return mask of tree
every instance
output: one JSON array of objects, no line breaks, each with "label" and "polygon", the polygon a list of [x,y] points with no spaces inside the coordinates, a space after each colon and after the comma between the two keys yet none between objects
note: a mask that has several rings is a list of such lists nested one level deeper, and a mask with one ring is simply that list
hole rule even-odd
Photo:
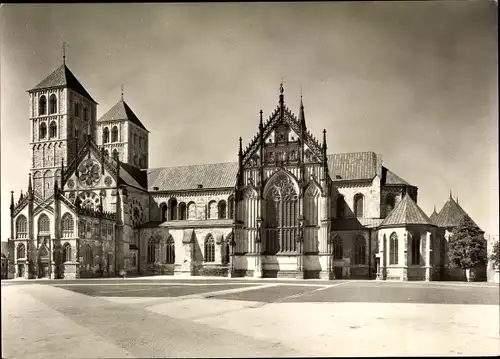
[{"label": "tree", "polygon": [[493,263],[494,264],[494,268],[497,268],[498,270],[500,263],[500,255],[499,253],[500,245],[499,241],[497,241],[493,244],[493,248],[491,256],[490,254],[490,259]]},{"label": "tree", "polygon": [[465,270],[473,268],[480,264],[485,264],[487,260],[486,242],[482,232],[472,220],[469,216],[465,215],[460,221],[458,225],[453,231],[453,233],[448,243],[448,252],[449,262],[451,266],[460,268]]}]

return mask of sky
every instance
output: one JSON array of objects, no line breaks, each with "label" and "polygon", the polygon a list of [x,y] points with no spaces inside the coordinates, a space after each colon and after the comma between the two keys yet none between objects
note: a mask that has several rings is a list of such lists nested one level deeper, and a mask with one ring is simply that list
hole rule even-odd
[{"label": "sky", "polygon": [[418,203],[429,216],[435,205],[439,212],[451,193],[485,232],[495,234],[499,233],[497,18],[497,2],[479,1],[445,1],[280,3],[134,4],[10,4],[0,6],[1,225],[2,241],[10,235],[10,191],[14,189],[16,201],[21,190],[26,191],[30,164],[28,102],[27,92],[62,64],[62,41],[68,42],[66,64],[98,103],[98,116],[102,115],[120,99],[120,86],[124,83],[124,98],[150,132],[150,167],[157,167],[237,161],[238,139],[241,135],[245,147],[258,130],[259,110],[267,118],[278,104],[280,80],[284,80],[286,105],[298,115],[302,90],[307,125],[318,140],[326,128],[328,153],[372,151],[382,154],[384,165],[418,188]]}]

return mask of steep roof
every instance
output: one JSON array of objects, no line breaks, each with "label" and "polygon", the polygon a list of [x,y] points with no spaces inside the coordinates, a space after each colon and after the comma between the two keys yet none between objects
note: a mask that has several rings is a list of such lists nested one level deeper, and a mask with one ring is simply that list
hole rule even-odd
[{"label": "steep roof", "polygon": [[147,170],[148,184],[148,190],[153,191],[156,186],[158,190],[171,191],[197,189],[200,183],[206,189],[234,187],[236,183],[236,177],[238,170],[238,163],[234,162],[228,162],[224,163],[172,167],[150,169]]},{"label": "steep roof", "polygon": [[333,181],[358,180],[366,179],[367,180],[373,179],[377,173],[377,166],[378,162],[376,153],[372,152],[356,152],[354,153],[344,153],[327,155],[328,165],[330,176]]},{"label": "steep roof", "polygon": [[101,122],[117,120],[127,120],[133,123],[143,129],[148,131],[135,114],[126,102],[122,98],[121,100],[116,104],[102,116],[98,120],[98,122]]},{"label": "steep roof", "polygon": [[437,216],[438,218],[438,212],[437,214],[436,209],[435,206],[433,212],[429,218],[430,218],[430,221],[434,224],[436,224]]},{"label": "steep roof", "polygon": [[382,174],[381,183],[384,185],[411,185],[408,182],[390,170],[383,166],[382,167]]},{"label": "steep roof", "polygon": [[429,218],[424,212],[411,198],[407,193],[403,198],[395,207],[384,220],[381,224],[381,227],[386,227],[402,225],[409,225],[422,224],[427,225],[432,224]]},{"label": "steep roof", "polygon": [[[456,227],[459,223],[463,216],[469,216],[463,209],[450,195],[449,199],[444,205],[437,217],[435,223],[437,226],[445,228],[448,227]],[[478,225],[474,223],[476,226]]]},{"label": "steep roof", "polygon": [[83,96],[97,104],[76,77],[69,69],[65,64],[63,64],[37,85],[32,89],[27,92],[30,92],[43,89],[62,87],[67,87],[78,93]]}]

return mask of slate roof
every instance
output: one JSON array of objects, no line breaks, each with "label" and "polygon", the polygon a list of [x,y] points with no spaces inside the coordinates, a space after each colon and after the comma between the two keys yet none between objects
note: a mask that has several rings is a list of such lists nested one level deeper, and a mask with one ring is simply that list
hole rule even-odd
[{"label": "slate roof", "polygon": [[380,226],[382,227],[386,227],[404,225],[411,225],[422,224],[427,225],[432,224],[429,218],[419,206],[413,201],[409,195],[405,195],[403,199],[402,199],[382,222]]},{"label": "slate roof", "polygon": [[[221,188],[234,187],[236,183],[236,177],[238,170],[238,162],[227,162],[224,163],[160,168],[151,169],[147,170],[147,174],[148,190],[153,191],[156,186],[159,190],[168,191],[188,190],[197,188],[198,184],[202,184],[204,188]],[[360,152],[356,153],[350,153],[332,154],[328,155],[328,166],[331,179],[336,182],[350,180],[372,180],[375,176],[380,166],[380,162],[376,153],[372,152]],[[407,183],[395,174],[391,178],[391,183],[402,182]],[[340,175],[340,179],[335,178]]]},{"label": "slate roof", "polygon": [[385,167],[383,165],[382,170],[382,175],[381,177],[382,185],[408,185],[412,186],[408,182],[391,171]]},{"label": "slate roof", "polygon": [[431,222],[431,223],[436,224],[436,219],[437,221],[438,214],[435,209],[434,207],[434,210],[430,217],[429,218]]},{"label": "slate roof", "polygon": [[[459,223],[463,216],[469,216],[456,201],[450,196],[447,202],[446,202],[436,218],[435,223],[437,226],[445,228],[450,227],[456,227]],[[478,225],[474,223],[476,226]]]},{"label": "slate roof", "polygon": [[116,104],[102,116],[98,120],[98,122],[101,122],[117,120],[127,120],[133,123],[143,129],[149,132],[141,122],[126,102],[121,98],[120,101]]},{"label": "slate roof", "polygon": [[234,162],[228,162],[224,163],[172,167],[151,169],[147,170],[148,184],[148,189],[154,192],[154,187],[158,187],[159,190],[172,191],[197,189],[199,184],[203,185],[203,188],[210,189],[234,187],[236,183],[236,177],[238,170],[238,163]]},{"label": "slate roof", "polygon": [[134,166],[124,162],[120,162],[120,166],[122,170],[124,170],[132,176],[142,187],[146,189],[147,187],[148,180],[147,175],[147,173]]},{"label": "slate roof", "polygon": [[[358,152],[354,153],[344,153],[327,155],[328,165],[330,176],[333,181],[358,180],[369,180],[374,178],[377,173],[377,155],[373,152]],[[340,178],[336,177],[340,175]]]},{"label": "slate roof", "polygon": [[90,95],[76,77],[69,69],[64,63],[36,86],[32,89],[27,92],[31,92],[36,90],[52,88],[61,87],[67,87],[71,89],[95,103],[97,103]]},{"label": "slate roof", "polygon": [[383,219],[369,218],[336,218],[332,220],[332,230],[361,230],[369,228],[373,229],[379,227]]}]

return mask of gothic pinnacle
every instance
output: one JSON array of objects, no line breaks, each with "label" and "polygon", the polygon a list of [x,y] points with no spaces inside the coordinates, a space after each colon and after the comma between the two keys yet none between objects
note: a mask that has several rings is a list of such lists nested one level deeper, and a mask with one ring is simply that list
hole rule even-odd
[{"label": "gothic pinnacle", "polygon": [[31,192],[32,190],[32,184],[31,173],[29,173],[29,179],[28,188],[28,192]]}]

